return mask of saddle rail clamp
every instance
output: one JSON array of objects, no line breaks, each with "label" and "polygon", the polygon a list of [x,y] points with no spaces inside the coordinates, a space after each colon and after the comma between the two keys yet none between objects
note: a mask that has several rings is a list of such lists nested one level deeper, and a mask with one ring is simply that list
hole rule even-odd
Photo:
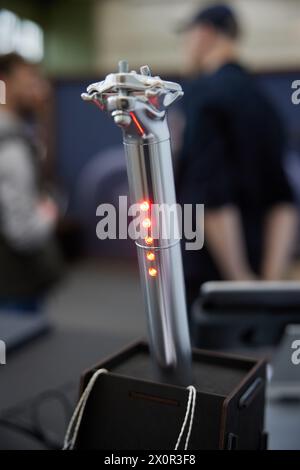
[{"label": "saddle rail clamp", "polygon": [[190,343],[180,242],[174,235],[178,226],[177,212],[172,214],[174,227],[168,237],[152,237],[152,228],[158,223],[150,208],[154,205],[167,208],[176,207],[176,200],[169,130],[167,122],[167,108],[184,94],[179,84],[163,80],[159,77],[152,76],[148,66],[142,66],[139,73],[133,71],[129,72],[127,61],[119,61],[119,72],[110,74],[103,81],[90,85],[82,96],[84,100],[93,102],[113,117],[114,121],[123,131],[123,141],[126,157],[131,203],[140,205],[143,217],[142,222],[147,234],[136,241],[138,255],[141,283],[147,317],[150,350],[152,355],[158,380],[185,386],[192,384],[191,347]]}]

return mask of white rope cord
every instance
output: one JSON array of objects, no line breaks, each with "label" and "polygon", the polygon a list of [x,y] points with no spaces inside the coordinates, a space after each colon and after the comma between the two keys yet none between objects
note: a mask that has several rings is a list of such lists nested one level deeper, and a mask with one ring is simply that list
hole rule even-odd
[{"label": "white rope cord", "polygon": [[[108,372],[106,369],[99,369],[93,374],[76,407],[71,419],[65,436],[63,450],[73,450],[75,446],[83,416],[88,399],[97,379],[99,376]],[[175,450],[178,450],[186,427],[189,420],[189,426],[185,443],[184,450],[188,450],[188,447],[193,425],[196,401],[196,390],[194,386],[188,386],[189,393],[185,417],[175,446]]]},{"label": "white rope cord", "polygon": [[189,419],[189,425],[186,439],[185,443],[184,450],[188,449],[189,442],[192,430],[194,419],[196,400],[196,390],[194,386],[188,386],[189,393],[185,417],[182,425],[181,430],[179,435],[175,446],[175,450],[178,450],[187,424]]},{"label": "white rope cord", "polygon": [[105,369],[100,369],[95,372],[91,378],[80,399],[76,407],[71,419],[65,436],[63,450],[73,450],[75,446],[77,438],[83,415],[88,399],[97,379],[100,375],[109,372]]}]

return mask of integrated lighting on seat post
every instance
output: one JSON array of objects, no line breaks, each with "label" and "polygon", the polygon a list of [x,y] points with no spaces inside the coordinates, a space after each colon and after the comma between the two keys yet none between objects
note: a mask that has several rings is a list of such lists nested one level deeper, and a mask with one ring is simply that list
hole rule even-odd
[{"label": "integrated lighting on seat post", "polygon": [[140,204],[140,208],[142,212],[146,212],[149,211],[150,207],[150,206],[149,202],[145,200],[146,201],[144,201]]},{"label": "integrated lighting on seat post", "polygon": [[150,276],[152,277],[156,277],[157,275],[157,269],[152,267],[151,269],[150,267],[148,271]]},{"label": "integrated lighting on seat post", "polygon": [[142,223],[143,227],[146,228],[150,228],[151,226],[151,220],[149,218],[145,218]]},{"label": "integrated lighting on seat post", "polygon": [[152,252],[147,252],[147,255],[146,256],[148,261],[154,261],[155,259],[155,254]]},{"label": "integrated lighting on seat post", "polygon": [[145,243],[149,246],[153,244],[153,238],[150,236],[149,236],[145,238]]}]

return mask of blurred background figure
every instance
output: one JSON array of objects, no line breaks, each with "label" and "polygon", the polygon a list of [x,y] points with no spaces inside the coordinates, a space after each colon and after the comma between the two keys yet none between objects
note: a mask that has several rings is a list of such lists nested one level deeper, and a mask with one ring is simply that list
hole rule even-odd
[{"label": "blurred background figure", "polygon": [[0,107],[0,308],[5,309],[33,311],[37,309],[39,303],[49,287],[58,279],[61,269],[61,261],[54,237],[54,233],[58,218],[58,208],[47,193],[43,173],[43,164],[44,148],[34,127],[36,118],[49,99],[49,85],[41,75],[37,65],[32,65],[15,53],[0,56],[0,79],[6,83],[6,104]]},{"label": "blurred background figure", "polygon": [[189,303],[198,295],[200,285],[207,280],[251,280],[257,278],[267,280],[283,279],[291,261],[297,226],[297,216],[292,192],[284,171],[283,161],[287,145],[284,127],[273,106],[259,88],[245,68],[239,62],[237,47],[241,32],[238,21],[233,11],[226,5],[214,5],[201,10],[185,27],[185,45],[186,71],[194,77],[185,98],[186,123],[179,175],[178,188],[181,203],[205,204],[205,247],[199,252],[184,251],[184,263]]}]

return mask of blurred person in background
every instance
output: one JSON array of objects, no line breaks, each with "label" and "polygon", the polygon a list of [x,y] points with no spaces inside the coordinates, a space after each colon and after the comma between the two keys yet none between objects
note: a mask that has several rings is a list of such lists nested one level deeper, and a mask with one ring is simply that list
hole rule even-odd
[{"label": "blurred person in background", "polygon": [[273,106],[257,87],[253,78],[239,63],[237,48],[241,30],[234,12],[225,5],[214,5],[201,10],[185,28],[185,55],[187,72],[194,76],[185,100],[186,124],[177,189],[181,203],[203,203],[205,207],[205,247],[199,251],[183,251],[188,300],[190,304],[198,295],[201,283],[211,280],[279,280],[285,275],[291,258],[296,232],[297,216],[292,193],[283,168],[283,159],[286,146],[285,130]]},{"label": "blurred person in background", "polygon": [[58,209],[45,190],[42,170],[44,150],[35,133],[33,123],[49,97],[49,85],[40,73],[38,66],[28,63],[17,54],[0,55],[0,78],[6,84],[6,104],[0,106],[0,309],[6,310],[37,311],[40,302],[49,287],[59,278],[61,270],[61,259],[54,237],[54,233],[58,218]]}]

